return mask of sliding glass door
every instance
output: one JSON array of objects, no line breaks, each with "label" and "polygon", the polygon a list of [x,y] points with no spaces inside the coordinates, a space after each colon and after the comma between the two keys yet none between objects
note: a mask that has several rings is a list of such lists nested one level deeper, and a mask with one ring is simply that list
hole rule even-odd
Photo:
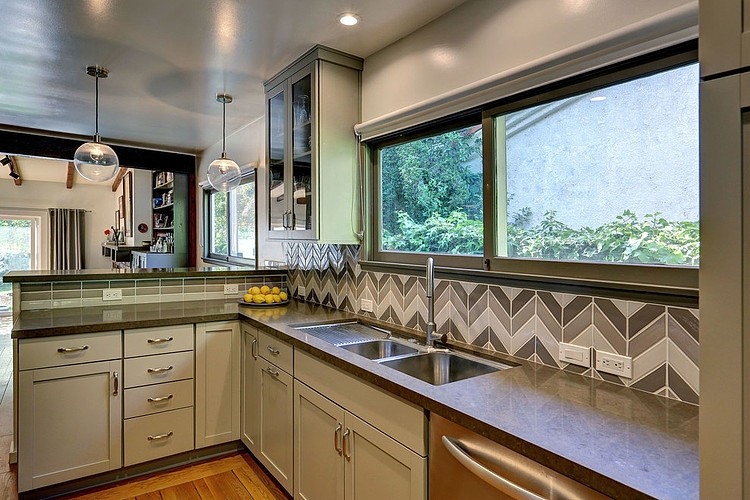
[{"label": "sliding glass door", "polygon": [[8,272],[14,270],[32,270],[39,269],[41,265],[40,238],[41,234],[41,216],[9,214],[0,212],[0,316],[10,314],[12,305],[11,284],[3,282],[2,277]]}]

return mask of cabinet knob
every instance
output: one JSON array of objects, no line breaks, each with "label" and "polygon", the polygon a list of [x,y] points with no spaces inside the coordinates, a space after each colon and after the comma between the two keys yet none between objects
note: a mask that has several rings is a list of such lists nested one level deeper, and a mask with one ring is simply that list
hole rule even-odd
[{"label": "cabinet knob", "polygon": [[268,345],[267,348],[270,353],[274,355],[278,355],[280,354],[280,350],[277,349],[272,346]]}]

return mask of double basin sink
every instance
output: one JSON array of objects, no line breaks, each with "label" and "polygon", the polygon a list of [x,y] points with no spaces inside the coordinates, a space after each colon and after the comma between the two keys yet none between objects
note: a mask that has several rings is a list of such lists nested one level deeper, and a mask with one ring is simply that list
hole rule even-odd
[{"label": "double basin sink", "polygon": [[402,338],[394,337],[386,330],[357,321],[297,326],[297,330],[329,342],[341,348],[433,385],[441,385],[495,372],[513,366],[508,364],[486,361],[475,357],[445,349],[434,350]]}]

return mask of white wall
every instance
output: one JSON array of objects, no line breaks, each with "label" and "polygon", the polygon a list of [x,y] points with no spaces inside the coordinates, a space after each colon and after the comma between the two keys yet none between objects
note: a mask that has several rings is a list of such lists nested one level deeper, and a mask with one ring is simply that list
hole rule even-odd
[{"label": "white wall", "polygon": [[[251,163],[257,165],[256,179],[257,195],[257,209],[258,257],[257,261],[260,265],[266,260],[286,261],[280,241],[268,241],[268,225],[267,221],[268,207],[268,199],[266,195],[268,188],[268,174],[265,162],[265,117],[260,117],[226,138],[226,148],[227,156],[235,161],[242,167]],[[206,170],[211,161],[220,156],[221,150],[221,140],[198,155],[198,170],[197,177],[198,183],[206,182]],[[197,202],[197,219],[202,222],[195,228],[197,232],[197,254],[198,258],[197,267],[204,267],[209,265],[202,262],[200,257],[204,254],[202,190],[199,186],[196,196]]]},{"label": "white wall", "polygon": [[[66,189],[65,184],[57,182],[35,181],[24,180],[21,186],[16,186],[11,179],[0,179],[0,208],[11,208],[34,209],[45,211],[49,208],[70,208],[91,210],[86,215],[86,230],[85,267],[89,269],[111,269],[111,260],[102,256],[101,251],[101,244],[105,239],[104,231],[114,224],[114,213],[116,209],[118,193],[111,192],[111,184],[95,185],[74,185],[73,189]],[[48,252],[46,247],[41,251]]]},{"label": "white wall", "polygon": [[[472,0],[364,60],[362,118],[366,122],[518,67],[609,34],[617,30],[680,7],[693,6],[688,23],[697,27],[697,2],[690,0],[549,0]],[[633,35],[625,39],[623,45],[640,43]],[[663,32],[642,33],[645,39],[661,36]]]}]

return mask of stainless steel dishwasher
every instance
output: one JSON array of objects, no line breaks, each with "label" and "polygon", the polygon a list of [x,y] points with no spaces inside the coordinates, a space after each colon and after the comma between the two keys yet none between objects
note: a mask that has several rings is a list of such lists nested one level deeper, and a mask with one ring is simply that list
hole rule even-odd
[{"label": "stainless steel dishwasher", "polygon": [[433,413],[430,418],[429,485],[429,500],[451,500],[510,499],[523,500],[556,499],[604,499],[609,498],[524,456]]}]

